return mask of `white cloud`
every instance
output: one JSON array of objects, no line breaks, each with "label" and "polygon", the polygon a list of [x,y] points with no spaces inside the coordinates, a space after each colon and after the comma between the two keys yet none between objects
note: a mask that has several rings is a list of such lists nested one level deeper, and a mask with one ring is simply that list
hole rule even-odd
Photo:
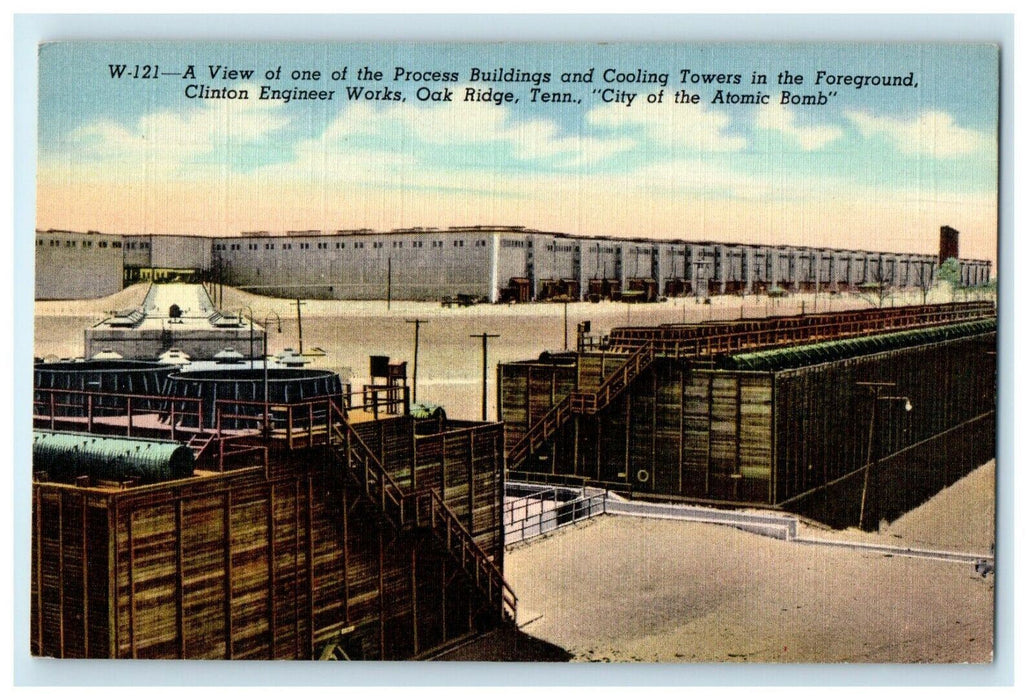
[{"label": "white cloud", "polygon": [[635,144],[631,139],[603,139],[582,135],[565,135],[554,121],[547,119],[517,119],[508,107],[479,102],[462,102],[462,96],[467,86],[461,85],[455,88],[452,102],[431,105],[397,102],[377,107],[367,102],[350,103],[331,124],[320,139],[322,147],[333,147],[352,137],[361,136],[383,141],[388,147],[404,143],[408,149],[418,150],[421,143],[442,146],[498,145],[507,148],[506,156],[524,161],[547,160],[561,158],[570,166],[595,162],[630,148]]},{"label": "white cloud", "polygon": [[651,104],[640,98],[630,106],[611,104],[591,109],[585,117],[589,125],[616,131],[636,131],[646,140],[675,157],[685,156],[687,151],[699,153],[741,151],[747,146],[746,138],[727,133],[730,119],[726,113],[708,110],[705,106],[698,104],[678,104],[672,101],[659,104]]},{"label": "white cloud", "polygon": [[957,125],[953,116],[941,111],[928,111],[911,120],[874,116],[865,112],[849,111],[845,115],[864,136],[883,136],[891,140],[901,152],[910,155],[920,155],[938,158],[950,158],[973,153],[991,145],[991,137],[980,132]]},{"label": "white cloud", "polygon": [[783,134],[795,140],[803,150],[810,151],[822,149],[826,145],[842,136],[842,130],[835,126],[825,125],[804,126],[796,123],[795,115],[790,108],[778,104],[762,105],[756,115],[755,125],[758,129],[775,131]]},{"label": "white cloud", "polygon": [[143,168],[152,172],[175,169],[188,165],[195,166],[209,155],[225,153],[264,140],[290,121],[279,102],[260,102],[254,99],[259,89],[254,85],[241,85],[238,89],[247,89],[253,99],[198,99],[198,107],[181,113],[159,112],[144,115],[131,125],[122,125],[109,120],[98,121],[73,130],[63,140],[62,160],[70,158],[87,170],[92,166],[117,164],[131,168]]}]

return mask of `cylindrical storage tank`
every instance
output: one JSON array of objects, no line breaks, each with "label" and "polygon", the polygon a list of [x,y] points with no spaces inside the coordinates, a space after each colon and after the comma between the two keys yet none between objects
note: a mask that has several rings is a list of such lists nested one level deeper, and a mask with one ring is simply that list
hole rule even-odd
[{"label": "cylindrical storage tank", "polygon": [[[234,419],[224,418],[220,427],[231,429],[256,428],[260,426],[264,403],[268,400],[269,405],[297,404],[313,401],[313,423],[326,421],[326,406],[315,400],[331,397],[340,404],[342,393],[342,383],[338,374],[327,370],[270,368],[265,376],[263,369],[229,370],[208,370],[177,372],[170,375],[166,387],[166,395],[170,398],[202,398],[202,404],[204,427],[212,428],[216,427],[217,401],[224,415],[230,413],[256,418]],[[305,427],[309,420],[309,411],[301,408],[292,412],[293,428]],[[271,426],[276,429],[286,428],[287,412],[275,409],[271,414]],[[193,404],[176,405],[177,414],[183,413],[182,425],[193,425],[188,413],[196,410]]]},{"label": "cylindrical storage tank", "polygon": [[105,437],[89,434],[48,431],[33,431],[33,470],[46,472],[51,480],[69,483],[79,476],[88,476],[94,479],[121,481],[135,478],[144,484],[186,478],[193,474],[194,454],[186,445],[172,441]]},{"label": "cylindrical storage tank", "polygon": [[[175,368],[155,362],[123,360],[97,360],[80,362],[37,363],[34,367],[34,400],[48,407],[53,396],[55,416],[85,416],[87,409],[87,397],[79,392],[157,396],[163,395],[166,378]],[[124,398],[96,396],[93,400],[93,411],[124,412],[127,405]],[[158,406],[147,406],[134,401],[134,409],[152,409]]]}]

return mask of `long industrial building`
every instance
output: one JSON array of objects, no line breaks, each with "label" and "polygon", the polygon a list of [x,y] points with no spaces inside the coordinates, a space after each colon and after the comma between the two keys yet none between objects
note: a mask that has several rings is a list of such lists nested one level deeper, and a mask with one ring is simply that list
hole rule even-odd
[{"label": "long industrial building", "polygon": [[504,424],[509,478],[523,481],[608,488],[635,497],[735,506],[778,508],[806,514],[835,526],[860,525],[870,528],[916,505],[995,455],[995,310],[990,303],[974,302],[665,326],[616,328],[600,343],[581,342],[579,351],[500,365],[498,372],[498,412]]},{"label": "long industrial building", "polygon": [[[942,261],[959,256],[958,231],[947,226],[941,228],[938,254],[889,252],[689,240],[586,236],[533,230],[518,226],[468,226],[443,229],[414,228],[380,232],[365,230],[254,232],[219,238],[171,235],[118,235],[48,230],[36,232],[36,299],[88,298],[108,295],[136,281],[205,281],[245,288],[264,295],[297,298],[436,300],[463,295],[475,300],[521,302],[554,298],[650,301],[663,296],[854,290],[868,286],[888,289],[930,286]],[[975,286],[990,282],[991,261],[960,259],[960,285]]]}]

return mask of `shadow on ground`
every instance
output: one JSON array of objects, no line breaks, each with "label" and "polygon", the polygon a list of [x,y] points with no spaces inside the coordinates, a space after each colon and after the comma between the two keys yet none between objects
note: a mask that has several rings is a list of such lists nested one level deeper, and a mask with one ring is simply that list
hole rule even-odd
[{"label": "shadow on ground", "polygon": [[441,661],[504,661],[527,662],[569,662],[573,656],[561,647],[531,636],[514,628],[501,628],[493,631],[436,658]]}]

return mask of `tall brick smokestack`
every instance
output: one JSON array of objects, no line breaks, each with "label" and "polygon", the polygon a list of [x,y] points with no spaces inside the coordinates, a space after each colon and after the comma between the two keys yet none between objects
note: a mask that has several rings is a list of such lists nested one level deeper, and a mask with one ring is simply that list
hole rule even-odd
[{"label": "tall brick smokestack", "polygon": [[940,231],[940,236],[939,257],[938,261],[939,267],[947,259],[952,258],[959,259],[959,231],[949,226],[941,226]]}]

